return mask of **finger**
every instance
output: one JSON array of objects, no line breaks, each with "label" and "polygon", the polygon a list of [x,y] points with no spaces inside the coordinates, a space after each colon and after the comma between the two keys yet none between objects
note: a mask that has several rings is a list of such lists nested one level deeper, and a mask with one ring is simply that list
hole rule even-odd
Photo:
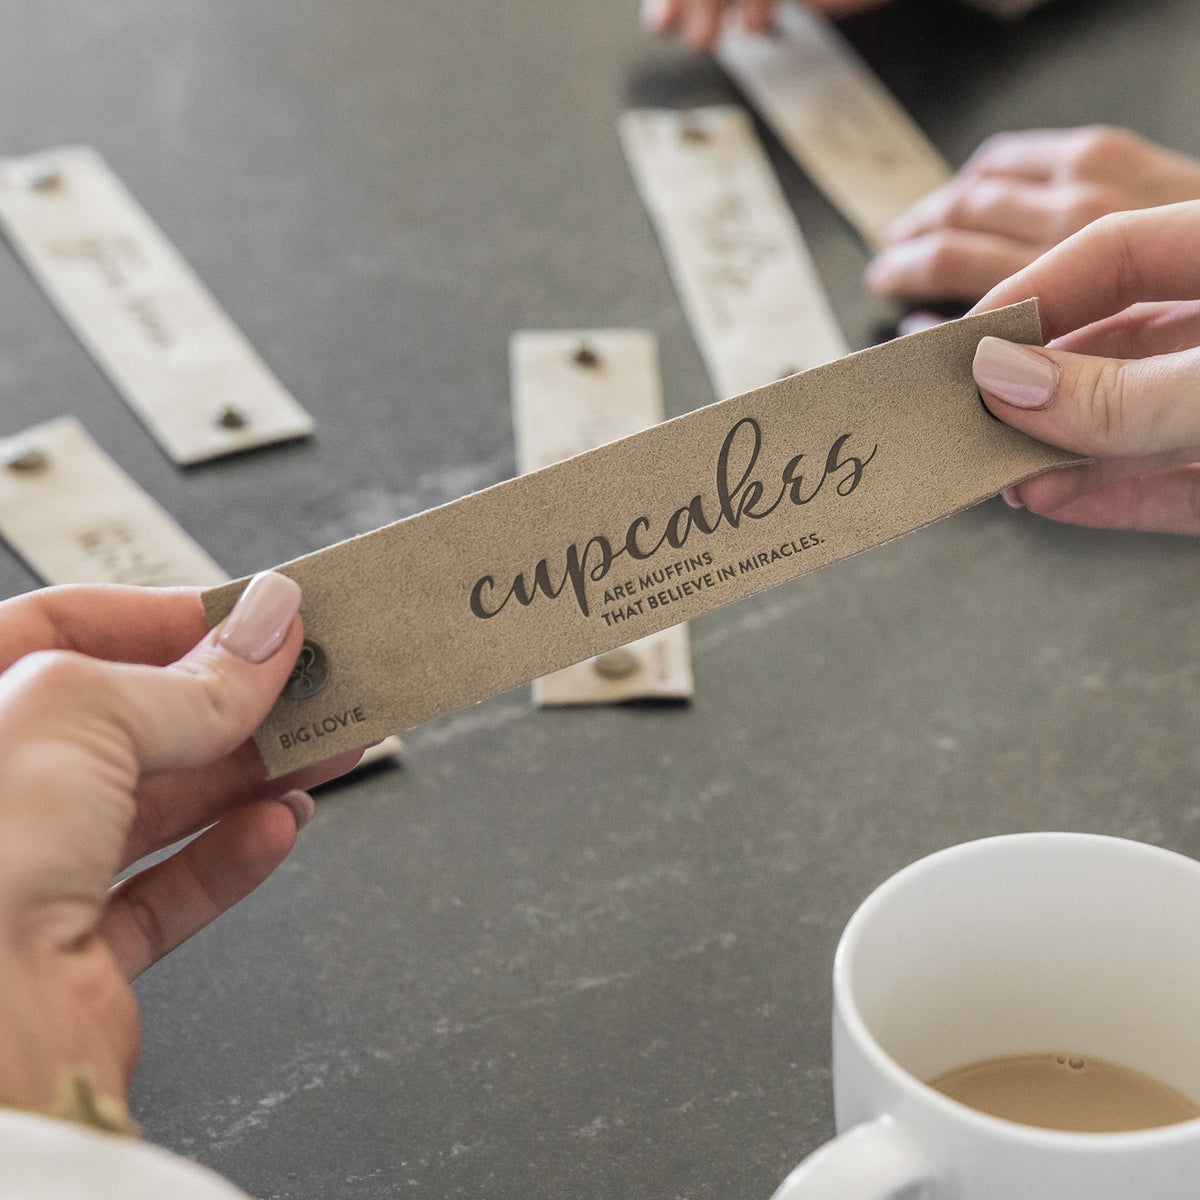
[{"label": "finger", "polygon": [[644,27],[657,32],[669,32],[678,28],[683,14],[684,0],[643,0],[641,18]]},{"label": "finger", "polygon": [[722,29],[726,0],[693,0],[686,15],[685,35],[689,43],[698,51],[709,52],[715,50]]},{"label": "finger", "polygon": [[748,32],[756,34],[765,34],[770,32],[774,29],[776,4],[774,0],[744,0],[743,19],[745,28]]},{"label": "finger", "polygon": [[869,265],[866,276],[869,287],[881,296],[905,301],[974,301],[1000,280],[1027,265],[1038,253],[1037,247],[1005,238],[953,229],[944,229],[886,247]]},{"label": "finger", "polygon": [[1102,458],[1145,456],[1187,450],[1200,444],[1200,348],[1146,359],[1119,360],[1023,346],[988,337],[979,341],[974,360],[974,375],[989,409],[1002,420],[1040,440],[1082,454]]},{"label": "finger", "polygon": [[307,791],[349,772],[357,763],[363,751],[354,750],[267,782],[266,771],[254,743],[247,740],[230,755],[211,766],[183,771],[159,772],[145,779],[139,789],[138,811],[117,870],[124,870],[140,859],[174,843],[223,818],[232,809],[252,799],[277,799],[292,790]]},{"label": "finger", "polygon": [[1065,239],[1095,219],[1128,205],[1112,189],[1088,183],[1036,183],[995,176],[959,180],[927,196],[888,229],[888,241],[909,239],[945,226],[1005,237],[1042,250]]},{"label": "finger", "polygon": [[225,621],[182,658],[163,669],[116,663],[110,669],[108,718],[126,731],[142,772],[207,765],[236,749],[263,719],[282,689],[301,646],[302,628],[297,616],[301,590],[293,581],[272,571],[254,577]]},{"label": "finger", "polygon": [[1058,174],[1069,148],[1074,145],[1080,130],[1047,129],[996,133],[984,140],[962,168],[962,174],[985,175],[1002,175],[1015,179],[1019,178],[1034,182],[1047,182]]},{"label": "finger", "polygon": [[[180,661],[165,668],[101,661],[82,654],[58,650],[27,654],[0,677],[0,739],[8,748],[3,762],[6,835],[0,847],[43,844],[39,829],[54,828],[60,845],[77,848],[88,867],[86,880],[77,870],[75,883],[81,893],[106,888],[127,844],[136,815],[135,790],[144,772],[160,767],[195,767],[219,759],[242,743],[267,712],[284,683],[303,637],[296,613],[299,587],[280,575],[257,578],[226,621]],[[35,862],[21,879],[37,891]]]},{"label": "finger", "polygon": [[941,325],[954,318],[945,312],[927,309],[916,309],[907,313],[897,322],[896,331],[897,336],[905,336]]},{"label": "finger", "polygon": [[70,650],[100,659],[164,665],[181,657],[203,637],[208,628],[196,588],[146,588],[109,585],[67,585],[40,589],[7,601],[0,609],[0,669],[6,668],[23,655],[45,649]]},{"label": "finger", "polygon": [[112,891],[99,927],[127,978],[132,979],[250,893],[270,875],[292,849],[298,829],[312,816],[312,800],[302,793],[291,792],[281,801],[260,801],[240,809],[201,834],[168,859],[125,881]]},{"label": "finger", "polygon": [[963,182],[957,178],[922,197],[888,225],[884,235],[886,244],[907,240],[948,223],[947,216],[955,201],[956,194]]},{"label": "finger", "polygon": [[1094,470],[1100,463],[1047,473],[1011,489],[1021,506],[1050,519],[1088,527],[1134,530],[1149,532],[1200,535],[1200,467],[1194,464],[1152,475],[1135,474],[1102,482],[1103,477]]},{"label": "finger", "polygon": [[1200,202],[1194,201],[1104,216],[1043,255],[1040,259],[990,290],[973,310],[980,313],[1036,296],[1039,300],[1044,335],[1050,340],[1121,311],[1140,301],[1191,300],[1200,296]]},{"label": "finger", "polygon": [[1050,344],[1053,348],[1094,355],[1121,358],[1140,358],[1173,353],[1200,345],[1200,301],[1182,301],[1136,304],[1112,317],[1106,318],[1056,339]]}]

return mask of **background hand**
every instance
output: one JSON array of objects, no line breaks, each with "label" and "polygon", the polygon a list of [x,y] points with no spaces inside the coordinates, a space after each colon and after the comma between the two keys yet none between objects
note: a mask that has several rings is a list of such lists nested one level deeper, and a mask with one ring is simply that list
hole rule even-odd
[{"label": "background hand", "polygon": [[[645,26],[657,32],[678,32],[697,50],[711,52],[716,49],[727,11],[738,11],[747,33],[766,33],[772,29],[778,0],[642,0],[642,19]],[[833,17],[842,16],[880,6],[886,0],[807,0],[808,7]]]},{"label": "background hand", "polygon": [[891,226],[887,245],[867,269],[868,284],[880,295],[907,302],[976,302],[989,290],[1086,225],[1104,215],[1200,198],[1200,163],[1151,144],[1127,131],[1098,126],[1084,128],[1003,133],[988,139],[949,183],[921,200]]}]

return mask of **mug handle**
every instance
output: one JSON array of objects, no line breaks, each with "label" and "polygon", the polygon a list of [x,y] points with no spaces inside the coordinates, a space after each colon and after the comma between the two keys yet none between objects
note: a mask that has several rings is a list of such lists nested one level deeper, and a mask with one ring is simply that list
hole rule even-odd
[{"label": "mug handle", "polygon": [[774,1193],[773,1200],[901,1200],[906,1191],[930,1180],[929,1160],[891,1116],[884,1117],[856,1126],[821,1146],[795,1168]]}]

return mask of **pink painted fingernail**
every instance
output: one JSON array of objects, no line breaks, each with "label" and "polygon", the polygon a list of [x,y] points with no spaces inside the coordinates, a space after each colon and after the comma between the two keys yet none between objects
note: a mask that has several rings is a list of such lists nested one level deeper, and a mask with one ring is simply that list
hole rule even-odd
[{"label": "pink painted fingernail", "polygon": [[641,11],[641,19],[644,26],[649,29],[656,30],[660,29],[664,23],[667,0],[643,0]]},{"label": "pink painted fingernail", "polygon": [[881,295],[898,295],[911,286],[914,280],[919,280],[926,274],[924,260],[929,251],[918,241],[900,241],[887,246],[867,265],[865,272],[866,283],[870,289]]},{"label": "pink painted fingernail", "polygon": [[884,291],[889,285],[893,274],[892,261],[894,257],[893,250],[889,247],[881,252],[868,263],[864,271],[864,277],[867,284],[873,291]]},{"label": "pink painted fingernail", "polygon": [[298,790],[292,790],[279,797],[278,801],[290,809],[295,820],[297,830],[304,828],[311,820],[315,813],[316,806],[314,800],[308,793]]},{"label": "pink painted fingernail", "polygon": [[1026,506],[1019,498],[1014,487],[1003,488],[1000,494],[1005,504],[1014,509],[1024,509]]},{"label": "pink painted fingernail", "polygon": [[918,310],[906,314],[897,324],[897,334],[903,336],[933,328],[945,323],[950,318],[942,314],[930,311]]},{"label": "pink painted fingernail", "polygon": [[299,585],[289,578],[274,572],[265,572],[253,577],[224,623],[218,642],[235,655],[253,663],[262,663],[271,657],[283,642],[299,608],[301,593]]},{"label": "pink painted fingernail", "polygon": [[1007,403],[1023,409],[1043,409],[1052,403],[1059,384],[1060,373],[1058,365],[1033,349],[989,336],[979,342],[974,358],[973,371],[977,385]]}]

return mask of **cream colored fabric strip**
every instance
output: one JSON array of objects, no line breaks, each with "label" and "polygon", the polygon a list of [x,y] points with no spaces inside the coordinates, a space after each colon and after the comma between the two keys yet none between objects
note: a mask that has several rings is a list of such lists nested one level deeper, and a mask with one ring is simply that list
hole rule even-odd
[{"label": "cream colored fabric strip", "polygon": [[718,50],[719,60],[792,155],[874,250],[882,245],[888,224],[921,197],[950,179],[948,164],[829,20],[799,5],[782,4],[777,14],[778,33],[768,37],[747,34],[732,20]]},{"label": "cream colored fabric strip", "polygon": [[[526,331],[514,334],[509,347],[518,468],[526,474],[654,425],[664,417],[656,338],[646,331],[607,329],[565,331]],[[694,692],[687,625],[681,623],[533,681],[533,700],[542,707],[613,703],[637,699],[689,700]],[[620,607],[613,607],[621,620],[628,619]]]},{"label": "cream colored fabric strip", "polygon": [[0,225],[26,265],[121,394],[176,463],[189,464],[273,442],[308,435],[313,420],[287,392],[166,237],[92,148],[68,146],[25,158],[0,160]]},{"label": "cream colored fabric strip", "polygon": [[803,238],[747,116],[740,108],[720,106],[687,111],[637,110],[624,113],[618,128],[636,184],[654,223],[673,278],[718,398],[725,398],[844,355],[847,348]]},{"label": "cream colored fabric strip", "polygon": [[229,577],[190,535],[110,458],[75,419],[66,417],[31,428],[0,442],[0,534],[44,581],[55,584],[99,582],[151,586],[215,586]]},{"label": "cream colored fabric strip", "polygon": [[[230,577],[184,529],[107,455],[75,418],[60,418],[0,441],[0,534],[42,580],[49,584],[104,583],[144,586],[217,586]],[[390,759],[402,749],[399,737],[388,736],[365,753],[359,768]]]}]

